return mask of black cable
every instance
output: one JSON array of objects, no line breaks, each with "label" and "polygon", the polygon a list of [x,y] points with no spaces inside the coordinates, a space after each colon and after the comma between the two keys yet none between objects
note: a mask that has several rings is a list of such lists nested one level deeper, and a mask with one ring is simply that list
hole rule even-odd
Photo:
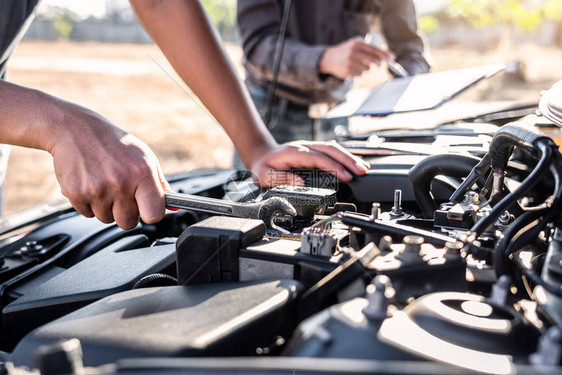
[{"label": "black cable", "polygon": [[[552,210],[553,209],[549,206],[536,211],[531,211],[524,214],[517,218],[506,230],[503,237],[494,249],[492,254],[495,271],[498,278],[504,274],[508,274],[509,270],[508,258],[511,253],[517,250],[513,245],[510,246],[512,239],[523,229]],[[544,225],[541,225],[539,231],[543,229]],[[542,220],[547,224],[548,220]],[[532,239],[536,239],[536,235],[532,238]],[[533,229],[532,232],[536,232]]]},{"label": "black cable", "polygon": [[[523,274],[522,278],[523,284],[526,291],[531,300],[535,301],[537,305],[536,306],[537,310],[549,323],[551,325],[562,327],[562,320],[554,310],[549,306],[541,303],[536,297],[526,277]],[[546,329],[543,327],[539,329],[543,335],[546,331]]]},{"label": "black cable", "polygon": [[274,61],[272,80],[269,86],[268,91],[266,105],[266,110],[264,116],[264,121],[266,126],[270,127],[272,113],[273,103],[277,86],[282,56],[284,48],[288,24],[290,14],[292,7],[292,0],[285,0],[281,23],[277,40]]},{"label": "black cable", "polygon": [[519,257],[513,257],[517,265],[521,270],[526,277],[533,283],[540,286],[550,293],[558,297],[562,297],[562,290],[560,287],[552,285],[543,280],[534,270],[527,268]]},{"label": "black cable", "polygon": [[548,170],[554,154],[552,143],[541,139],[537,141],[535,145],[541,152],[541,157],[535,168],[516,190],[510,193],[497,204],[492,210],[489,215],[475,224],[471,230],[477,239],[488,227],[496,221],[499,216],[513,204],[519,200],[528,191],[535,186],[535,185]]},{"label": "black cable", "polygon": [[559,201],[562,200],[562,156],[558,150],[559,149],[554,149],[554,158],[550,168],[552,174],[554,178],[555,191],[554,192],[555,201]]},{"label": "black cable", "polygon": [[467,177],[463,182],[451,196],[449,200],[454,203],[458,203],[462,201],[466,193],[478,179],[486,174],[490,169],[491,156],[487,153],[478,164],[472,169],[470,173]]}]

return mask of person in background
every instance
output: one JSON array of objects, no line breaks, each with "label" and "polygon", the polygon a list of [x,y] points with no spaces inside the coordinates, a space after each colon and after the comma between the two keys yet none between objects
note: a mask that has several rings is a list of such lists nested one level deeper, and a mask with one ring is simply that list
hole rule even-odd
[{"label": "person in background", "polygon": [[[53,156],[55,172],[62,191],[79,213],[108,223],[114,221],[124,229],[134,228],[140,217],[147,223],[158,222],[165,214],[164,192],[168,186],[157,159],[147,145],[137,138],[114,125],[106,118],[90,110],[39,91],[0,80],[0,142],[45,150]],[[256,175],[260,185],[268,186],[293,182],[302,185],[302,180],[290,173],[291,168],[320,168],[335,174],[343,180],[351,180],[353,176],[365,174],[368,168],[367,164],[334,144],[307,142],[278,144],[265,127],[227,56],[213,27],[200,3],[192,0],[177,1],[131,0],[131,4],[142,24],[164,53],[176,71],[209,110],[229,135],[244,161]],[[5,73],[5,64],[35,14],[38,0],[8,0],[0,2],[0,73]]]},{"label": "person in background", "polygon": [[[411,75],[428,72],[430,68],[423,39],[418,30],[415,8],[412,0],[308,0],[304,1],[293,1],[280,68],[274,103],[271,113],[271,121],[268,125],[277,142],[286,142],[297,139],[315,140],[324,139],[331,134],[331,127],[321,128],[327,124],[318,120],[334,105],[342,102],[352,83],[351,79],[367,71],[373,64],[383,67],[385,60],[395,60]],[[247,87],[261,115],[265,114],[267,94],[273,75],[274,58],[285,0],[238,0],[238,26],[242,40]],[[374,22],[378,18],[388,49],[375,40],[378,34],[374,31]],[[371,39],[369,44],[365,39],[366,35]]]}]

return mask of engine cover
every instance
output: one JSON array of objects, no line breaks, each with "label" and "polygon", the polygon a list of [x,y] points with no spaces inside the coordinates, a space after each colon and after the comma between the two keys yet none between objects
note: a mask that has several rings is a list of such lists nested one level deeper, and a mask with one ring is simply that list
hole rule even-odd
[{"label": "engine cover", "polygon": [[272,345],[281,336],[291,332],[296,324],[295,300],[301,289],[299,282],[288,280],[265,282],[226,283],[139,289],[116,294],[87,306],[37,329],[22,340],[12,354],[11,359],[16,365],[32,365],[31,356],[41,345],[56,343],[63,339],[78,338],[82,345],[86,366],[96,366],[116,361],[122,358],[216,356],[238,356],[255,354],[258,347]]}]

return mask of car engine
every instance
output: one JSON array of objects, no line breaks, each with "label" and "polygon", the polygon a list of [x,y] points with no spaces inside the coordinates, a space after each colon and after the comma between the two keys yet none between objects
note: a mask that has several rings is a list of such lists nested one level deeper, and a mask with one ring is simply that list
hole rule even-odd
[{"label": "car engine", "polygon": [[485,373],[504,374],[560,374],[562,370],[562,158],[557,145],[558,126],[562,127],[562,81],[543,93],[539,106],[517,107],[420,130],[383,130],[368,134],[355,134],[345,127],[336,128],[337,142],[372,165],[368,174],[346,183],[323,171],[294,171],[306,180],[306,187],[284,186],[261,190],[254,185],[248,171],[202,170],[169,177],[173,190],[243,206],[279,200],[291,208],[255,218],[210,214],[199,209],[169,211],[159,224],[141,224],[129,231],[80,216],[65,203],[47,204],[11,215],[0,221],[0,302],[2,306],[0,340],[5,374],[180,374],[272,373],[413,374]]}]

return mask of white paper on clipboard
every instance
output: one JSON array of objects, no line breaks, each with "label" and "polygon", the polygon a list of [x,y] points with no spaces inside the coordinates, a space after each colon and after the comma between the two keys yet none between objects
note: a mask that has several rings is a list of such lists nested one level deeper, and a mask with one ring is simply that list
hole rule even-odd
[{"label": "white paper on clipboard", "polygon": [[373,89],[364,100],[347,101],[335,107],[327,113],[325,118],[332,119],[347,118],[353,116],[385,116],[395,113],[400,113],[433,109],[441,105],[483,79],[490,77],[505,69],[505,64],[496,64],[470,68],[423,74],[402,78],[396,78],[385,82]]}]

